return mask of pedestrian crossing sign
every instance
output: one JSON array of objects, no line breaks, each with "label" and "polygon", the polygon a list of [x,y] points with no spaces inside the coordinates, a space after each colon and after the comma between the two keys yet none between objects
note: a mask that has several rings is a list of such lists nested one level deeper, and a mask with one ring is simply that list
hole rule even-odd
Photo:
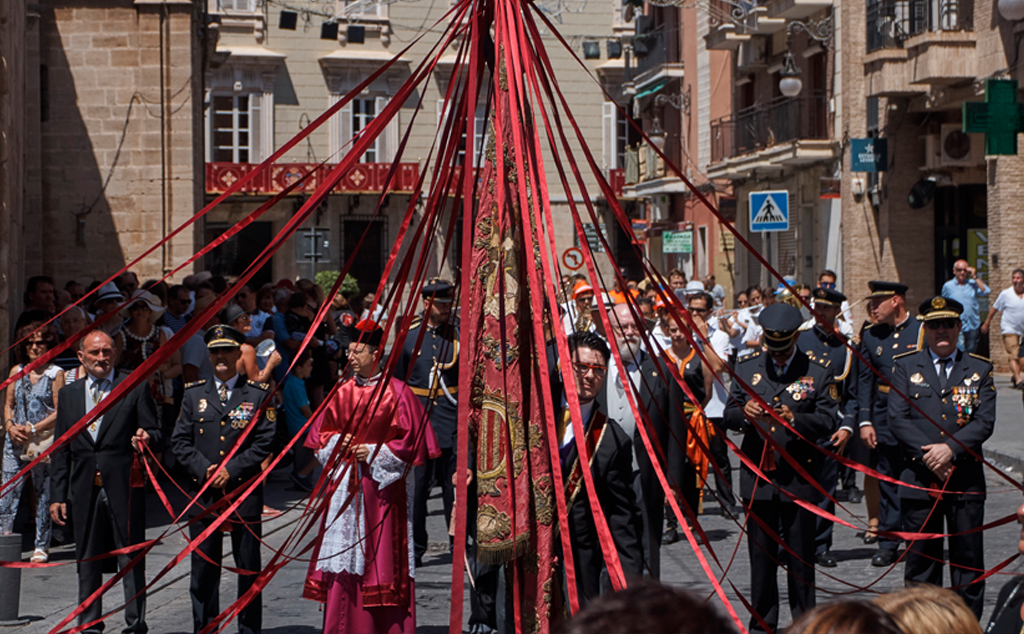
[{"label": "pedestrian crossing sign", "polygon": [[787,190],[752,192],[749,195],[750,225],[750,232],[767,231],[785,231],[789,229],[789,195]]}]

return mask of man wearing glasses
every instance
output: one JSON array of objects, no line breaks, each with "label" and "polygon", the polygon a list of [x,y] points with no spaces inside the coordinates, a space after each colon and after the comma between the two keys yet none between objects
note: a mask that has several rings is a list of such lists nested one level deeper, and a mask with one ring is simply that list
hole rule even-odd
[{"label": "man wearing glasses", "polygon": [[980,335],[980,328],[981,324],[978,298],[990,295],[990,290],[980,278],[976,276],[975,268],[969,266],[967,260],[956,260],[953,267],[954,278],[946,282],[942,287],[941,296],[949,300],[953,300],[963,307],[961,318],[962,325],[958,349],[972,354],[977,348]]},{"label": "man wearing glasses", "polygon": [[568,399],[563,388],[554,392],[562,407],[556,422],[574,566],[580,603],[585,604],[611,588],[597,530],[594,512],[591,508],[582,470],[590,465],[596,493],[617,551],[623,571],[628,579],[640,577],[643,570],[640,511],[633,488],[633,448],[630,436],[597,405],[596,399],[604,384],[608,371],[610,351],[603,338],[592,332],[578,332],[568,335],[568,345],[584,434],[583,442],[587,455],[580,460]]},{"label": "man wearing glasses", "polygon": [[[996,412],[996,396],[989,359],[957,350],[956,344],[962,329],[963,306],[957,301],[938,296],[921,304],[918,319],[924,322],[926,347],[896,357],[891,384],[907,398],[890,398],[888,404],[889,424],[901,450],[901,469],[895,474],[901,481],[934,491],[899,487],[903,531],[939,534],[949,533],[950,584],[980,619],[984,604],[984,582],[975,582],[985,570],[982,532],[971,532],[984,522],[985,477],[981,460],[982,445],[992,434]],[[904,575],[906,583],[943,585],[943,545],[942,538],[915,540],[908,545]]]},{"label": "man wearing glasses", "polygon": [[[908,314],[905,297],[908,287],[897,282],[872,281],[868,283],[871,293],[867,298],[874,325],[863,331],[860,352],[866,363],[860,363],[857,392],[860,439],[872,453],[868,466],[875,468],[880,474],[894,477],[899,465],[899,448],[888,423],[888,401],[894,356],[920,348],[923,334],[920,323]],[[889,567],[896,561],[899,541],[891,537],[877,536],[878,532],[900,531],[900,501],[896,485],[879,479],[879,513],[877,530],[865,533],[865,543],[873,543],[877,540],[879,547],[871,562],[875,567]]]}]

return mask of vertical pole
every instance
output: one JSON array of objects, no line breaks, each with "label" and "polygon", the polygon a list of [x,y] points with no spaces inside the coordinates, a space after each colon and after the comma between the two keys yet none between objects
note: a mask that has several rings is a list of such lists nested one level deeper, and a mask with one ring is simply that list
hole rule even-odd
[{"label": "vertical pole", "polygon": [[[25,620],[19,619],[21,570],[17,568],[0,567],[0,626],[23,624]],[[21,562],[21,550],[22,536],[16,533],[0,535],[0,561],[13,562]]]}]

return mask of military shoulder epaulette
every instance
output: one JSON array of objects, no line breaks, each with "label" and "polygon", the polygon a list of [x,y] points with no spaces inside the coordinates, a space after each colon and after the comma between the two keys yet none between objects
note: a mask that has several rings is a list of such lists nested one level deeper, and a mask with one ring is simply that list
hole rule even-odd
[{"label": "military shoulder epaulette", "polygon": [[918,348],[917,350],[913,350],[908,352],[901,353],[897,355],[894,356],[893,359],[894,360],[913,355],[920,351]]},{"label": "military shoulder epaulette", "polygon": [[974,353],[967,353],[972,357],[981,360],[987,363],[991,364],[991,360],[990,359]]},{"label": "military shoulder epaulette", "polygon": [[187,383],[185,384],[184,388],[187,389],[198,386],[204,385],[204,384],[208,381],[204,379],[193,382]]},{"label": "military shoulder epaulette", "polygon": [[806,322],[805,322],[800,326],[798,330],[801,331],[805,331],[809,330],[814,326],[814,322],[810,320]]},{"label": "military shoulder epaulette", "polygon": [[818,365],[827,369],[831,363],[831,359],[822,359],[809,356],[808,357],[810,360]]},{"label": "military shoulder epaulette", "polygon": [[409,325],[409,329],[411,329],[419,327],[423,321],[422,316],[415,316]]},{"label": "military shoulder epaulette", "polygon": [[760,351],[756,351],[753,353],[748,355],[740,360],[740,362],[744,362],[749,361],[756,358],[760,356],[761,352]]},{"label": "military shoulder epaulette", "polygon": [[270,386],[269,383],[263,382],[259,382],[252,380],[248,380],[247,383],[252,386],[264,391],[268,390]]}]

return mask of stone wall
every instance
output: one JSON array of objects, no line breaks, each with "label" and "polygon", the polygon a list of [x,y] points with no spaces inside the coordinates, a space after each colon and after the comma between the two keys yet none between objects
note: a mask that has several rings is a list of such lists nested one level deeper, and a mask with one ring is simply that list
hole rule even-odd
[{"label": "stone wall", "polygon": [[[106,277],[140,254],[194,214],[202,181],[202,163],[196,163],[196,146],[202,140],[195,99],[200,84],[197,9],[188,1],[150,3],[143,0],[111,0],[104,3],[55,0],[47,3],[39,22],[39,64],[43,98],[39,150],[38,188],[27,204],[38,211],[36,226],[26,234],[26,275],[41,273],[53,276],[60,287],[68,278],[86,282]],[[155,251],[134,267],[141,279],[154,277],[194,252],[193,232],[187,230],[164,248]]]},{"label": "stone wall", "polygon": [[25,2],[1,2],[0,7],[0,342],[6,342],[20,308],[23,279],[20,263],[22,258],[21,246],[24,167],[23,157],[25,140],[25,110],[24,106],[26,35],[27,14]]}]

